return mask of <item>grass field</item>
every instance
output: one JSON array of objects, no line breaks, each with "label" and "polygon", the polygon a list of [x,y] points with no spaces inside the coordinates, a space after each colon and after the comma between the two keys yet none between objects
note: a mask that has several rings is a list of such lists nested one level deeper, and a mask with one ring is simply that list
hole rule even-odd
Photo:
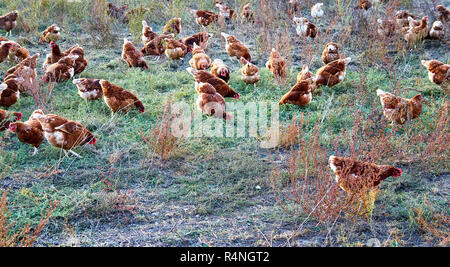
[{"label": "grass field", "polygon": [[[97,7],[105,1],[18,1],[0,1],[0,14],[16,9],[22,13],[19,25],[8,38],[17,41],[33,53],[40,53],[40,65],[50,51],[49,45],[38,44],[39,33],[55,22],[62,28],[62,37],[58,43],[63,50],[78,42],[84,49],[90,65],[79,77],[106,79],[135,93],[144,103],[147,112],[141,114],[134,110],[128,114],[112,116],[108,108],[102,100],[86,104],[71,81],[56,84],[46,108],[50,112],[81,123],[97,136],[99,142],[93,147],[83,147],[75,150],[83,158],[68,157],[44,141],[36,156],[31,156],[32,148],[19,142],[12,132],[0,133],[0,190],[7,190],[8,222],[13,223],[10,232],[14,234],[27,225],[37,226],[42,214],[54,201],[59,202],[35,245],[40,246],[364,246],[371,238],[377,238],[383,246],[448,246],[449,186],[449,142],[448,97],[441,88],[428,80],[427,71],[420,63],[420,59],[437,59],[448,64],[450,52],[449,37],[442,41],[426,40],[413,48],[406,47],[402,40],[379,40],[374,23],[356,28],[352,8],[357,1],[324,1],[328,17],[318,23],[322,33],[316,41],[300,39],[285,12],[285,1],[254,1],[253,8],[261,21],[270,23],[255,27],[234,20],[222,28],[213,24],[206,29],[214,35],[208,45],[207,52],[211,59],[220,58],[233,70],[229,85],[242,96],[239,100],[226,98],[227,102],[277,102],[295,83],[297,73],[305,63],[314,71],[323,66],[319,56],[327,42],[338,41],[346,55],[352,57],[344,82],[332,88],[323,87],[314,93],[312,102],[305,108],[289,105],[280,106],[281,137],[295,140],[273,149],[260,149],[260,138],[191,137],[179,140],[169,160],[163,160],[143,141],[139,128],[148,136],[152,136],[152,127],[158,127],[168,99],[187,102],[195,109],[196,94],[193,77],[186,71],[190,55],[182,61],[146,57],[150,70],[129,68],[121,58],[122,41],[125,36],[141,49],[140,32],[142,19],[146,19],[155,31],[159,33],[167,19],[180,16],[183,21],[182,38],[203,30],[196,23],[186,7],[214,9],[210,0],[192,2],[180,0],[157,3],[150,1],[116,1],[133,7],[142,5],[150,11],[133,19],[127,25],[109,18]],[[300,204],[286,197],[293,188],[287,173],[290,155],[302,151],[312,155],[319,154],[311,144],[315,142],[328,156],[336,153],[382,164],[392,164],[403,169],[402,177],[388,179],[382,184],[370,218],[342,213],[335,221],[323,221],[305,212]],[[421,92],[424,99],[424,108],[420,117],[404,126],[396,126],[382,118],[382,108],[376,93],[377,88],[409,98]],[[261,73],[261,80],[255,87],[246,85],[241,81],[240,64],[226,54],[220,31],[231,33],[248,45]],[[290,63],[289,77],[285,85],[279,85],[264,65],[272,46],[277,46]],[[432,5],[418,1],[392,1],[398,9],[407,9],[417,14],[433,16]],[[20,101],[9,110],[21,111],[26,119],[38,107],[33,98],[23,94]],[[377,6],[370,18],[389,13],[390,6]],[[5,60],[0,66],[0,78],[14,64]],[[235,9],[240,10],[246,1],[230,1]],[[334,174],[325,166],[327,180],[334,181]],[[305,119],[298,130],[292,122]],[[309,7],[299,12],[309,18]],[[262,12],[266,4],[272,11]],[[274,176],[281,187],[274,186]],[[312,6],[313,1],[305,1],[307,6]],[[300,174],[306,169],[299,166]]]}]

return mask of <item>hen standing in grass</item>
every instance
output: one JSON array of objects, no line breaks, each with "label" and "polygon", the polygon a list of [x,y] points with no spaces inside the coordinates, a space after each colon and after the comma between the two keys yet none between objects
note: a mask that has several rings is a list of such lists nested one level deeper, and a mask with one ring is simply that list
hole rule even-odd
[{"label": "hen standing in grass", "polygon": [[47,29],[43,31],[39,40],[40,43],[45,43],[43,42],[49,43],[53,41],[53,42],[57,42],[59,40],[61,33],[60,35],[60,31],[61,29],[55,24],[52,25],[47,28]]},{"label": "hen standing in grass", "polygon": [[340,58],[339,49],[338,44],[331,42],[329,43],[328,43],[322,53],[322,54],[321,58],[324,63],[327,64],[335,60],[341,59]]},{"label": "hen standing in grass", "polygon": [[188,37],[184,38],[180,40],[182,43],[188,46],[192,49],[194,47],[194,43],[196,43],[196,44],[204,49],[206,49],[208,43],[209,37],[210,39],[213,35],[206,32],[201,32]]},{"label": "hen standing in grass", "polygon": [[13,46],[13,43],[9,41],[1,41],[0,44],[0,63],[1,63],[7,58],[10,53],[11,50]]},{"label": "hen standing in grass", "polygon": [[314,89],[314,84],[313,79],[309,79],[307,80],[303,80],[299,81],[291,88],[289,92],[285,94],[279,102],[279,105],[286,104],[291,104],[303,107],[307,105],[311,102],[312,98],[312,93]]},{"label": "hen standing in grass", "polygon": [[198,93],[200,88],[199,87],[200,83],[207,83],[213,86],[217,92],[218,93],[224,97],[232,97],[236,99],[237,99],[241,96],[233,90],[225,81],[220,78],[217,77],[206,71],[196,70],[190,67],[186,69],[194,78],[196,82],[195,87]]},{"label": "hen standing in grass", "polygon": [[249,84],[253,84],[256,88],[256,83],[258,83],[260,79],[260,77],[259,68],[255,65],[248,61],[243,57],[241,59],[242,68],[241,71],[242,76],[241,77],[243,82],[248,85]]},{"label": "hen standing in grass", "polygon": [[432,39],[436,39],[440,40],[444,39],[445,33],[445,29],[443,23],[440,21],[435,21],[432,25],[432,26],[429,32],[429,37]]},{"label": "hen standing in grass", "polygon": [[52,64],[56,63],[62,58],[69,55],[71,51],[79,46],[80,45],[76,44],[65,51],[63,52],[61,52],[59,45],[56,43],[51,41],[50,43],[51,53],[49,54],[47,54],[45,62],[43,65],[43,69],[46,70],[47,66]]},{"label": "hen standing in grass", "polygon": [[14,122],[21,120],[22,116],[22,113],[19,112],[15,112],[11,114],[14,116],[14,119],[10,119],[10,115],[7,111],[0,109],[0,132],[2,132],[9,128],[9,125]]},{"label": "hen standing in grass", "polygon": [[219,18],[219,15],[211,11],[205,10],[192,10],[191,12],[194,14],[195,18],[197,24],[201,26],[206,27],[211,24],[213,23],[217,23]]},{"label": "hen standing in grass", "polygon": [[165,53],[168,58],[174,60],[178,60],[185,57],[188,53],[192,51],[190,47],[179,41],[174,39],[164,39],[163,43],[165,47]]},{"label": "hen standing in grass", "polygon": [[413,26],[411,25],[409,29],[405,35],[404,36],[405,42],[406,40],[409,45],[414,44],[419,41],[420,41],[426,37],[428,33],[428,25],[427,20],[428,22],[428,17],[426,16],[421,19],[421,23],[417,26]]},{"label": "hen standing in grass", "polygon": [[74,69],[74,74],[79,74],[83,72],[87,66],[88,65],[88,61],[84,56],[84,49],[79,46],[74,48],[70,51],[69,55],[73,56],[77,56],[76,60],[75,58]]},{"label": "hen standing in grass", "polygon": [[70,79],[74,76],[75,71],[74,67],[75,63],[75,60],[79,57],[76,55],[69,55],[62,58],[56,63],[52,64],[48,66],[45,73],[43,77],[43,81],[46,82],[62,82],[66,81]]},{"label": "hen standing in grass", "polygon": [[79,78],[80,79],[75,79],[71,82],[76,85],[78,89],[78,93],[86,102],[99,99],[103,96],[103,93],[102,88],[100,84],[100,80],[99,79],[95,79]]},{"label": "hen standing in grass", "polygon": [[153,32],[152,28],[149,26],[145,20],[143,20],[142,23],[143,26],[142,31],[142,41],[144,45],[151,41],[160,35],[156,34],[158,33]]},{"label": "hen standing in grass", "polygon": [[10,12],[2,16],[0,16],[0,29],[2,29],[6,31],[7,32],[11,33],[12,29],[14,29],[17,25],[17,19],[19,14],[17,10]]},{"label": "hen standing in grass", "polygon": [[30,56],[30,54],[28,50],[16,42],[11,41],[11,42],[13,45],[10,51],[9,56],[10,60],[13,62],[19,63],[25,59]]},{"label": "hen standing in grass", "polygon": [[121,87],[111,83],[111,82],[104,80],[100,80],[100,84],[103,92],[104,100],[112,112],[112,114],[119,112],[127,112],[134,107],[138,109],[140,113],[144,113],[145,109],[142,102],[136,96],[136,95],[128,91]]},{"label": "hen standing in grass", "polygon": [[437,60],[423,60],[422,59],[421,64],[427,68],[428,72],[428,76],[430,81],[438,85],[448,84],[450,81],[450,65]]},{"label": "hen standing in grass", "polygon": [[244,57],[247,61],[251,62],[251,55],[250,55],[248,47],[237,39],[235,36],[227,34],[222,32],[221,35],[225,38],[226,42],[226,50],[230,57],[236,57],[239,61],[241,57]]},{"label": "hen standing in grass", "polygon": [[316,79],[315,84],[316,82],[317,87],[323,86],[327,86],[332,87],[343,81],[345,77],[346,73],[346,67],[350,62],[352,58],[348,58],[336,60],[329,63],[318,70],[316,74]]},{"label": "hen standing in grass", "polygon": [[222,79],[223,80],[228,83],[228,82],[230,78],[230,72],[231,74],[230,68],[226,65],[224,63],[221,59],[215,59],[212,64],[211,67],[211,74]]},{"label": "hen standing in grass", "polygon": [[266,63],[266,67],[274,76],[277,80],[278,81],[284,81],[287,77],[287,62],[274,47],[272,50],[270,54],[269,59]]},{"label": "hen standing in grass", "polygon": [[293,21],[296,23],[296,30],[297,34],[301,37],[306,37],[315,38],[318,32],[317,27],[306,18],[302,17],[298,18],[299,17],[294,17]]},{"label": "hen standing in grass", "polygon": [[13,78],[9,78],[3,82],[0,86],[0,106],[5,108],[7,109],[11,106],[15,104],[20,99],[19,83],[18,79],[15,77]]},{"label": "hen standing in grass", "polygon": [[194,47],[192,52],[193,56],[189,63],[191,67],[197,70],[205,70],[209,68],[211,64],[211,60],[209,57],[201,47],[194,43]]},{"label": "hen standing in grass", "polygon": [[331,156],[329,158],[329,165],[330,167],[336,175],[336,181],[342,189],[348,193],[353,193],[364,188],[373,188],[379,185],[382,181],[391,176],[395,177],[399,177],[402,173],[401,169],[395,167],[390,165],[377,165],[373,163],[358,161],[350,158]]}]

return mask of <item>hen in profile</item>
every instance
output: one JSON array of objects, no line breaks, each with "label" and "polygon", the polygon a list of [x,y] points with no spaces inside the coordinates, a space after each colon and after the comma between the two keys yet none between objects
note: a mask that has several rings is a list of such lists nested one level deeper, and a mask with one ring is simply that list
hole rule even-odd
[{"label": "hen in profile", "polygon": [[13,46],[13,43],[9,41],[1,41],[0,44],[0,63],[1,63],[8,57]]},{"label": "hen in profile", "polygon": [[76,85],[78,90],[78,93],[86,102],[99,99],[103,96],[103,93],[102,88],[100,84],[100,80],[99,79],[95,79],[79,78],[80,79],[75,79],[71,82]]},{"label": "hen in profile", "polygon": [[45,73],[43,77],[43,81],[46,82],[62,82],[66,81],[70,79],[74,76],[75,72],[74,66],[75,64],[75,60],[79,57],[76,55],[69,55],[62,58],[56,63],[52,64],[48,66]]},{"label": "hen in profile", "polygon": [[194,43],[203,48],[204,49],[206,49],[209,38],[211,38],[213,35],[206,32],[201,32],[182,39],[180,41],[187,46],[189,46],[192,50],[194,46]]},{"label": "hen in profile", "polygon": [[165,47],[165,53],[168,58],[174,60],[178,60],[185,57],[188,53],[192,51],[190,47],[179,41],[174,39],[164,39],[163,43]]},{"label": "hen in profile", "polygon": [[81,156],[71,150],[78,147],[83,146],[86,144],[95,145],[97,140],[91,132],[78,122],[72,121],[60,116],[52,114],[48,114],[46,115],[37,113],[35,117],[40,123],[44,132],[44,136],[51,145],[64,151],[67,156],[67,151],[71,153],[77,157],[81,158]]},{"label": "hen in profile", "polygon": [[0,109],[0,132],[2,132],[9,128],[9,125],[14,122],[21,120],[22,116],[22,113],[18,112],[15,112],[11,114],[15,117],[13,119],[9,118],[12,116],[7,111]]},{"label": "hen in profile", "polygon": [[13,78],[9,78],[3,82],[0,86],[0,106],[5,108],[7,109],[11,106],[15,104],[20,99],[19,83],[18,79],[15,77]]},{"label": "hen in profile", "polygon": [[201,26],[206,27],[211,24],[213,23],[217,23],[219,18],[219,15],[211,11],[205,10],[192,10],[191,12],[194,14],[197,25],[198,24]]},{"label": "hen in profile", "polygon": [[431,82],[436,84],[439,85],[448,84],[450,81],[450,65],[437,60],[423,60],[422,59],[421,64],[427,68],[428,72],[428,77]]}]

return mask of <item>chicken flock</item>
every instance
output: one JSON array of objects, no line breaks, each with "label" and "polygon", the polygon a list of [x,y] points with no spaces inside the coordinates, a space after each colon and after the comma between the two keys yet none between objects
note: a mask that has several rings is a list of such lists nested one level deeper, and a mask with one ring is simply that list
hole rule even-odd
[{"label": "chicken flock", "polygon": [[[164,27],[161,34],[154,32],[146,21],[142,21],[142,45],[141,49],[124,37],[123,42],[122,58],[130,68],[141,68],[144,72],[149,69],[145,56],[167,57],[171,60],[184,59],[189,53],[193,54],[187,69],[195,81],[195,89],[198,94],[197,106],[204,114],[229,121],[232,117],[225,109],[226,98],[240,99],[240,95],[228,84],[232,69],[219,59],[211,59],[207,53],[208,41],[213,36],[205,31],[207,26],[239,16],[241,23],[257,23],[257,17],[252,8],[252,2],[245,5],[239,15],[223,1],[214,0],[213,4],[218,9],[218,13],[208,10],[190,10],[197,23],[204,31],[185,38],[179,38],[182,28],[182,18],[171,18]],[[21,122],[22,113],[8,111],[19,100],[21,92],[25,94],[39,82],[37,71],[37,60],[40,54],[30,55],[28,50],[17,43],[4,37],[0,37],[0,63],[8,59],[18,64],[8,70],[0,86],[0,106],[6,110],[0,109],[0,131],[10,130],[17,133],[18,140],[34,147],[34,155],[44,140],[65,152],[80,157],[73,149],[88,144],[93,145],[97,144],[97,137],[81,124],[54,114],[46,114],[41,110],[34,111],[26,122]],[[54,23],[40,35],[39,43],[49,43],[50,53],[46,56],[43,68],[42,83],[58,83],[70,80],[78,89],[79,96],[86,101],[103,99],[113,114],[135,108],[141,113],[145,112],[144,104],[135,94],[128,90],[103,79],[72,78],[85,70],[89,62],[85,57],[84,49],[77,44],[64,50],[57,43],[63,30]],[[279,100],[279,105],[290,104],[305,107],[312,101],[314,91],[321,86],[333,87],[345,79],[347,66],[351,63],[351,57],[345,57],[338,43],[329,42],[320,55],[324,65],[314,73],[305,64],[298,74],[296,84]],[[435,8],[439,15],[437,20],[430,25],[428,16],[421,17],[403,10],[396,12],[395,20],[378,19],[377,31],[380,36],[390,36],[396,33],[400,33],[408,44],[413,44],[425,38],[443,40],[450,12],[446,7],[440,5]],[[346,158],[332,156],[328,159],[330,167],[335,173],[337,182],[346,192],[352,179],[367,180],[368,186],[376,186],[383,180],[391,176],[397,177],[401,175],[401,170],[392,166],[378,165]],[[384,111],[384,116],[393,123],[403,124],[410,120],[418,118],[422,111],[422,98],[420,94],[410,99],[403,98],[381,90],[376,90]],[[225,42],[225,49],[230,58],[236,59],[241,65],[241,78],[244,83],[256,85],[261,79],[258,66],[252,62],[251,52],[248,46],[233,35],[223,32],[221,36]],[[296,31],[300,38],[317,38],[321,33],[320,28],[305,17],[297,17],[299,6],[299,0],[290,0],[288,4],[288,14],[294,23]],[[437,60],[422,60],[422,65],[426,67],[430,82],[447,87],[450,77],[450,65]],[[288,63],[278,49],[273,47],[265,66],[279,82],[287,79],[288,73]],[[109,2],[108,7],[108,15],[126,23],[135,12],[145,12],[145,9],[128,11],[128,6],[118,7]],[[9,34],[17,25],[19,11],[13,11],[0,17],[0,27]],[[311,16],[318,24],[325,13],[323,3],[318,3],[311,7]],[[362,0],[354,9],[365,11],[373,9],[371,1]]]}]

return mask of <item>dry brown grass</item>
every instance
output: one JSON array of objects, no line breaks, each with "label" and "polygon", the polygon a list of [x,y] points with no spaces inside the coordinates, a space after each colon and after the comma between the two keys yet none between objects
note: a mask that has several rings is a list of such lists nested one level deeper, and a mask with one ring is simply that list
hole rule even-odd
[{"label": "dry brown grass", "polygon": [[41,216],[39,224],[35,228],[31,229],[30,225],[28,225],[17,233],[11,233],[10,230],[12,224],[8,222],[8,216],[9,212],[7,206],[7,197],[8,191],[6,191],[2,194],[2,198],[0,200],[0,247],[32,247],[36,241],[39,237],[43,229],[48,222],[53,212],[56,208],[59,202],[51,202],[49,208],[45,212],[41,212]]},{"label": "dry brown grass", "polygon": [[436,213],[425,195],[424,200],[425,206],[415,207],[411,206],[410,219],[417,224],[418,228],[424,233],[429,234],[439,241],[439,246],[447,246],[450,242],[450,216],[447,214]]}]

